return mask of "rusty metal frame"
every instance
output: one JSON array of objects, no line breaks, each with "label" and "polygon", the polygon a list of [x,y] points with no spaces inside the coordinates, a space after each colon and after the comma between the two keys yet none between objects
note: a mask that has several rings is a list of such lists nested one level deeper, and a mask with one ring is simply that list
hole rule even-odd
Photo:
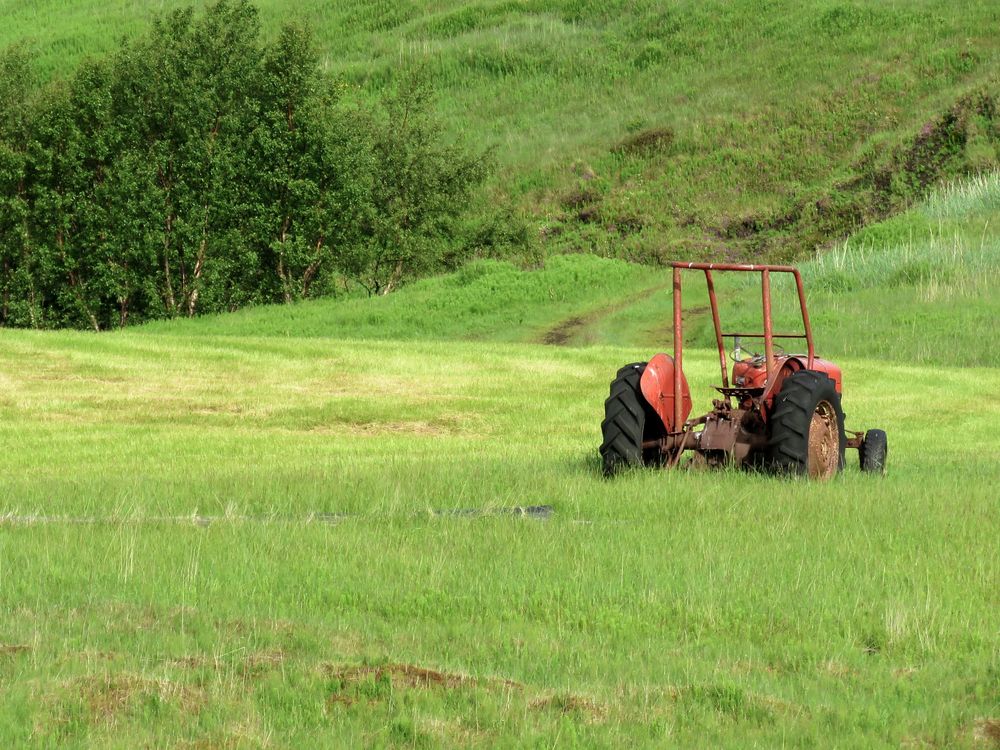
[{"label": "rusty metal frame", "polygon": [[[816,357],[812,329],[807,309],[803,282],[799,271],[792,266],[747,264],[676,262],[670,264],[673,272],[673,371],[671,377],[674,396],[672,405],[673,419],[671,424],[666,404],[657,412],[667,429],[659,438],[642,441],[642,450],[657,449],[663,465],[668,468],[678,466],[683,452],[692,450],[700,454],[708,465],[716,466],[728,463],[742,464],[755,459],[768,447],[768,422],[774,394],[788,374],[804,367],[831,373],[840,388],[840,369],[831,363]],[[713,400],[713,410],[699,417],[688,419],[690,400],[681,397],[686,388],[683,372],[683,274],[685,270],[702,271],[706,281],[723,385],[718,389],[724,398]],[[714,276],[715,272],[759,273],[761,281],[762,332],[725,332],[722,326]],[[751,363],[755,373],[753,387],[730,385],[725,337],[763,338],[765,379],[760,383],[760,360]],[[774,331],[772,301],[772,273],[790,273],[795,281],[803,327],[803,333]],[[787,355],[775,351],[775,339],[805,339],[808,355]],[[863,444],[864,433],[854,432],[845,440],[848,448],[858,448]],[[662,400],[668,386],[657,379],[656,385]]]},{"label": "rusty metal frame", "polygon": [[[681,388],[683,345],[682,314],[682,293],[681,270],[702,271],[705,275],[709,295],[716,341],[719,353],[724,387],[728,389],[728,379],[724,336],[736,336],[764,339],[765,351],[766,377],[770,385],[775,375],[774,338],[790,338],[805,339],[807,343],[807,368],[814,367],[815,353],[814,344],[801,275],[796,267],[777,265],[673,262],[673,298],[674,360],[676,364],[674,372],[675,393],[679,393]],[[760,273],[764,333],[745,333],[723,332],[720,320],[713,271],[727,271]],[[804,329],[804,333],[774,333],[772,320],[771,273],[791,273],[795,280]],[[675,400],[675,425],[681,422],[680,400]]]}]

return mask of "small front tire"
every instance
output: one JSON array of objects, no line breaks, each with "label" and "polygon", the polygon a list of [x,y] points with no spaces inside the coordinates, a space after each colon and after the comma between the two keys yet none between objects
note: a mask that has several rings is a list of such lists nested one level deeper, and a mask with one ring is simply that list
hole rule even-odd
[{"label": "small front tire", "polygon": [[859,449],[860,468],[862,472],[879,474],[884,475],[886,471],[887,453],[887,435],[883,430],[874,429],[867,431]]}]

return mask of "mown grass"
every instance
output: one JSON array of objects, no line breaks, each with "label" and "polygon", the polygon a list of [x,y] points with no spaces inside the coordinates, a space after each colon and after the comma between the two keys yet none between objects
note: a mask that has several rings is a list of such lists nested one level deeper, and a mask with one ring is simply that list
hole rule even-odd
[{"label": "mown grass", "polygon": [[[589,251],[630,259],[798,255],[904,204],[936,179],[997,165],[998,133],[991,106],[953,109],[970,92],[996,96],[1000,15],[993,3],[935,0],[881,5],[835,0],[812,3],[741,1],[623,2],[619,0],[445,0],[433,3],[257,0],[266,34],[291,17],[315,28],[326,69],[348,96],[364,101],[420,70],[437,90],[436,108],[453,135],[479,148],[493,148],[501,166],[487,197],[491,205],[511,203],[549,251]],[[28,4],[4,2],[0,44],[28,40],[36,49],[40,76],[62,76],[87,55],[111,51],[119,38],[145,28],[151,13],[180,6],[176,0],[150,5],[120,0],[88,0],[71,4],[41,0]],[[879,206],[865,190],[872,183],[893,183],[892,206]],[[890,159],[895,148],[913,149],[908,158]],[[936,127],[953,116],[946,129],[938,143]]]},{"label": "mown grass", "polygon": [[[645,352],[619,348],[559,348],[513,344],[3,332],[0,462],[1,742],[6,746],[208,743],[283,748],[319,743],[350,746],[759,745],[889,747],[912,741],[972,747],[996,708],[997,481],[1000,456],[995,438],[997,370],[975,368],[939,370],[846,359],[848,426],[885,428],[890,436],[892,470],[883,480],[860,475],[852,459],[845,475],[826,486],[740,474],[637,473],[609,483],[599,476],[595,450],[606,383],[618,365]],[[715,367],[712,354],[691,352],[687,365],[699,408],[707,407]],[[535,504],[552,506],[547,520],[489,511]]]}]

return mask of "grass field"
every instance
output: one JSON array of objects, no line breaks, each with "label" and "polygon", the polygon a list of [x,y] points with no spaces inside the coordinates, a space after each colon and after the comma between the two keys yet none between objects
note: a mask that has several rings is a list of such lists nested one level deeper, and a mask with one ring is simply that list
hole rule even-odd
[{"label": "grass field", "polygon": [[[939,344],[921,355],[926,336],[907,326],[867,329],[846,312],[893,293],[904,313],[929,309],[925,290],[939,289],[942,317],[995,308],[997,178],[944,189],[912,213],[870,230],[804,269],[808,279],[861,278],[857,288],[819,290],[810,300],[821,336],[843,367],[849,429],[886,428],[891,466],[885,479],[860,475],[853,454],[843,475],[825,486],[740,473],[636,472],[610,482],[600,478],[596,449],[607,383],[620,364],[649,356],[654,321],[639,303],[619,309],[621,293],[658,300],[659,273],[596,257],[559,259],[530,274],[490,263],[411,287],[390,298],[313,303],[110,334],[2,330],[0,368],[0,742],[1,746],[380,747],[622,747],[991,747],[1000,732],[1000,561],[996,488],[1000,480],[1000,376],[988,328],[965,327],[958,345],[984,352],[959,363],[942,362],[951,328],[929,332]],[[708,407],[716,364],[710,351],[694,348],[685,361],[698,409]],[[893,276],[939,252],[969,263],[947,277]],[[553,329],[569,334],[563,343],[597,342],[589,347],[540,344]],[[829,330],[834,311],[846,331]]]},{"label": "grass field", "polygon": [[[739,1],[439,0],[434,3],[260,0],[265,35],[291,15],[315,26],[326,69],[348,95],[365,101],[417,69],[428,75],[449,133],[476,148],[495,148],[500,168],[483,199],[528,223],[542,248],[537,270],[488,259],[373,300],[346,289],[341,297],[106,333],[0,331],[0,747],[685,747],[1000,748],[1000,438],[1000,349],[995,340],[1000,301],[1000,125],[995,109],[1000,11],[994,3],[962,2]],[[891,450],[887,477],[862,476],[851,453],[843,475],[824,485],[739,472],[637,471],[607,482],[597,459],[604,396],[617,367],[670,347],[668,272],[623,259],[800,257],[820,353],[843,365],[848,429],[885,428]],[[177,2],[0,0],[0,43],[29,41],[41,79],[66,75],[84,56],[106,52]],[[703,293],[695,276],[687,288],[688,374],[698,411],[708,409],[716,376]],[[758,320],[756,291],[731,278],[721,283],[724,316],[742,326]],[[777,315],[790,326],[787,288],[776,284]],[[908,211],[876,221],[923,195]]]}]

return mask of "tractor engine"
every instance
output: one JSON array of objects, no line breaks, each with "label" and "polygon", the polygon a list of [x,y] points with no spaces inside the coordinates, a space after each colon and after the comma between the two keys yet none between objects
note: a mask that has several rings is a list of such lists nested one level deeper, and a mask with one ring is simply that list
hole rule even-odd
[{"label": "tractor engine", "polygon": [[[764,356],[756,355],[751,358],[738,361],[734,364],[732,381],[734,387],[750,389],[757,388],[765,388],[767,381],[767,370]],[[807,368],[807,361],[805,355],[779,355],[774,358],[775,367],[781,372],[782,376],[786,376],[796,371]],[[814,357],[812,369],[826,374],[834,381],[837,392],[840,393],[842,388],[842,369],[832,362],[818,357]],[[780,390],[780,377],[774,391]]]},{"label": "tractor engine", "polygon": [[763,388],[767,379],[766,364],[763,357],[755,357],[751,359],[736,362],[733,367],[733,386],[739,388]]}]

